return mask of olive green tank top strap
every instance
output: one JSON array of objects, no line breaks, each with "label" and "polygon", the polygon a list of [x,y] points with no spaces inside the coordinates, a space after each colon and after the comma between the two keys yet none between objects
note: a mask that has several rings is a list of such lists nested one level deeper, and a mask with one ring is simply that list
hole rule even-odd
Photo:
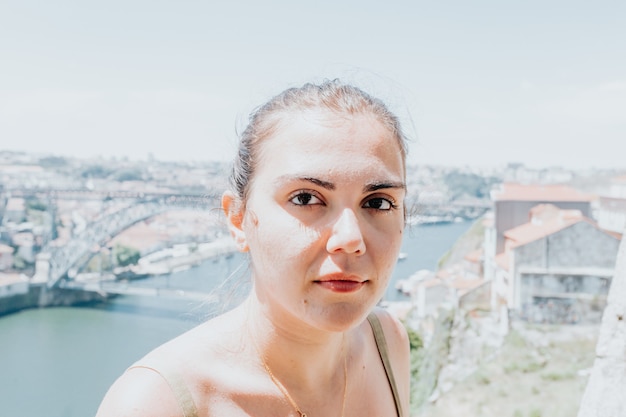
[{"label": "olive green tank top strap", "polygon": [[367,318],[373,331],[374,336],[378,351],[382,361],[393,396],[398,417],[403,417],[404,415],[402,411],[401,403],[399,394],[395,379],[389,358],[388,348],[382,326],[378,317],[372,311]]},{"label": "olive green tank top strap", "polygon": [[127,369],[141,368],[150,370],[158,374],[166,381],[174,395],[183,413],[183,417],[198,417],[197,410],[190,392],[181,375],[176,371],[165,369],[157,369],[153,367],[144,365],[140,362],[138,362]]}]

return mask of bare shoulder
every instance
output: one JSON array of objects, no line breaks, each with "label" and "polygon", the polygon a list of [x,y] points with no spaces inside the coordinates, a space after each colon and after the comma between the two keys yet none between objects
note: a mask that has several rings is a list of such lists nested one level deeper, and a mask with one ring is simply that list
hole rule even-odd
[{"label": "bare shoulder", "polygon": [[184,413],[183,407],[195,406],[197,404],[198,390],[201,381],[210,381],[207,377],[199,376],[192,365],[199,357],[198,348],[193,344],[198,340],[199,326],[169,341],[153,350],[125,371],[112,385],[102,401],[96,417],[142,417],[146,416],[163,417],[182,417]]},{"label": "bare shoulder", "polygon": [[152,370],[144,368],[131,368],[122,375],[110,388],[99,407],[96,417],[166,417],[182,416],[182,411],[170,387],[160,374]]},{"label": "bare shoulder", "polygon": [[235,368],[236,346],[241,345],[240,332],[227,327],[228,320],[214,319],[201,324],[153,350],[128,369],[111,387],[103,399],[96,417],[142,417],[146,416],[163,417],[172,417],[183,416],[183,408],[191,404],[197,409],[204,408],[205,403],[215,399],[208,394],[214,392],[216,386],[225,387],[225,381],[231,375],[230,368]]}]

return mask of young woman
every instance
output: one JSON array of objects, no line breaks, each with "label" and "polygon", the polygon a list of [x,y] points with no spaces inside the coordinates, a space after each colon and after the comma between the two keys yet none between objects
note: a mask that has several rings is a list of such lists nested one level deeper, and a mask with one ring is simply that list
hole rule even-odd
[{"label": "young woman", "polygon": [[385,291],[400,250],[404,226],[405,170],[406,145],[397,119],[380,101],[352,86],[331,80],[320,85],[309,84],[282,92],[256,111],[242,136],[232,178],[232,190],[223,194],[222,205],[233,238],[241,251],[249,252],[253,289],[244,303],[161,346],[129,368],[111,387],[98,410],[97,417],[154,416],[273,416],[408,416],[409,380],[409,342],[403,326],[384,311],[375,307]]}]

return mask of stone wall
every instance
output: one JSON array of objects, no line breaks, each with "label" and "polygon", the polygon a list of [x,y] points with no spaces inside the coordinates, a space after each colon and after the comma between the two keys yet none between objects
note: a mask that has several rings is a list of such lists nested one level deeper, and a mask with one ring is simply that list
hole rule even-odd
[{"label": "stone wall", "polygon": [[622,241],[618,255],[615,272],[608,298],[608,303],[603,316],[596,352],[596,360],[579,410],[578,417],[626,417],[626,275],[626,239]]},{"label": "stone wall", "polygon": [[459,298],[459,308],[463,309],[467,311],[476,308],[481,308],[486,310],[490,308],[492,282],[488,280],[487,282],[469,291],[460,297]]},{"label": "stone wall", "polygon": [[614,267],[620,241],[616,238],[603,232],[587,222],[580,222],[558,232],[515,249],[516,268],[523,267],[554,268],[561,269],[592,268],[606,268],[610,269]]},{"label": "stone wall", "polygon": [[606,298],[611,281],[619,248],[619,239],[598,229],[590,223],[583,221],[543,238],[514,249],[516,282],[519,282],[516,317],[533,322],[563,324],[586,323],[599,323],[606,304]]},{"label": "stone wall", "polygon": [[614,268],[616,257],[620,243],[619,239],[600,230],[596,227],[588,222],[582,221],[552,235],[548,236],[548,267],[553,268],[570,268],[584,267]]}]

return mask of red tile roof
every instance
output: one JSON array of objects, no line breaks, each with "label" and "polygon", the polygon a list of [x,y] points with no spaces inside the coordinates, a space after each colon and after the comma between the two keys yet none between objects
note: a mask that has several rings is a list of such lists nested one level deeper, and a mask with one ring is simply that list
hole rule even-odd
[{"label": "red tile roof", "polygon": [[510,259],[509,252],[507,251],[499,254],[495,257],[495,261],[498,266],[502,269],[504,270],[508,270],[509,268]]},{"label": "red tile roof", "polygon": [[14,252],[14,248],[10,246],[0,243],[0,253],[8,253],[12,254]]},{"label": "red tile roof", "polygon": [[531,221],[503,233],[506,239],[505,246],[508,249],[523,245],[547,236],[581,221],[588,221],[595,225],[595,223],[586,218],[577,210],[559,210],[556,206],[549,204],[542,204],[531,208]]},{"label": "red tile roof", "polygon": [[510,257],[511,249],[521,246],[550,235],[575,224],[581,222],[587,222],[603,232],[619,240],[623,237],[621,234],[605,230],[599,228],[596,222],[582,215],[579,210],[560,210],[556,206],[549,204],[541,204],[534,207],[530,210],[531,216],[531,221],[527,223],[509,230],[504,233],[506,239],[504,252],[498,254],[495,258],[495,262],[501,269],[508,270],[510,266]]},{"label": "red tile roof", "polygon": [[484,252],[482,248],[480,248],[467,253],[464,257],[464,259],[470,262],[477,263],[479,263],[482,259]]}]

